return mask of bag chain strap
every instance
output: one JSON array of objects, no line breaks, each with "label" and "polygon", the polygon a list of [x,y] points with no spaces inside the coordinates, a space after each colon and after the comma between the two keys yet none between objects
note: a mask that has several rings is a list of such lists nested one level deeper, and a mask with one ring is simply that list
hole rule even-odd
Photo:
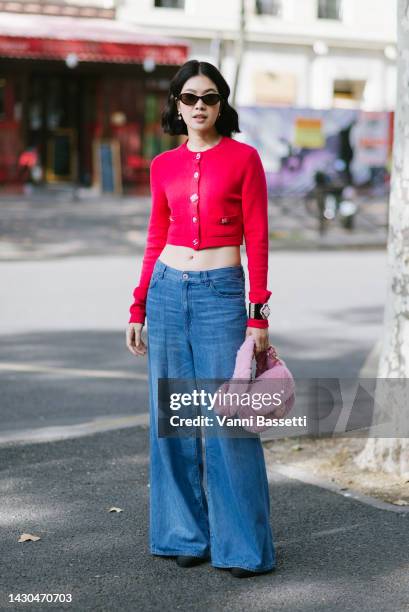
[{"label": "bag chain strap", "polygon": [[268,349],[267,347],[267,352],[270,357],[276,360],[280,360],[279,359],[276,347],[272,346],[274,345],[269,345]]}]

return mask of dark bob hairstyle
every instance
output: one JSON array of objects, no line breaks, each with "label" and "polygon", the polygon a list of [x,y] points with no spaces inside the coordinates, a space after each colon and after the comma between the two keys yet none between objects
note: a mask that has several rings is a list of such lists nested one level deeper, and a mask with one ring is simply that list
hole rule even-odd
[{"label": "dark bob hairstyle", "polygon": [[233,132],[240,132],[237,112],[229,105],[228,100],[230,93],[230,89],[227,83],[217,67],[208,62],[195,60],[189,60],[182,65],[172,79],[170,83],[167,102],[161,117],[161,124],[165,132],[173,135],[188,134],[186,123],[183,119],[178,119],[178,112],[175,97],[179,95],[185,82],[191,77],[202,74],[206,76],[213,81],[216,86],[219,93],[222,97],[220,108],[220,115],[215,122],[215,127],[219,134],[231,137]]}]

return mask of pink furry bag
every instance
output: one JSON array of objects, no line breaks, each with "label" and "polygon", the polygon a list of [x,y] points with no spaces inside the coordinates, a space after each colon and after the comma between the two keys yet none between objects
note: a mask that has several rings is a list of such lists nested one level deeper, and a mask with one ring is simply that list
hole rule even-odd
[{"label": "pink furry bag", "polygon": [[[261,415],[267,419],[284,418],[293,407],[295,400],[295,385],[293,377],[284,360],[280,359],[274,346],[270,345],[266,350],[256,354],[256,371],[254,381],[252,377],[252,361],[254,354],[254,348],[255,340],[253,336],[249,335],[239,349],[237,353],[234,372],[231,380],[221,386],[219,390],[222,396],[225,392],[230,393],[237,393],[238,401],[216,403],[214,409],[220,416],[235,417],[242,419],[249,419],[250,423],[243,422],[244,429],[253,433],[258,433],[269,429],[270,424],[257,423],[257,415]],[[254,408],[251,400],[248,406],[243,400],[245,394],[249,400],[255,399],[255,394],[259,396],[264,393],[270,396],[275,395],[275,402],[278,394],[280,402],[276,405],[264,405]],[[236,383],[233,379],[240,379]]]}]

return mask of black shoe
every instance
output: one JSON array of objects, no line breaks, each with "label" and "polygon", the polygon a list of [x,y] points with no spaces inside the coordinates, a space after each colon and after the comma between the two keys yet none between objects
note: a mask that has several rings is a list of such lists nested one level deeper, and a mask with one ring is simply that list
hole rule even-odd
[{"label": "black shoe", "polygon": [[256,576],[262,574],[268,573],[273,571],[274,568],[262,571],[257,572],[257,571],[248,570],[243,568],[237,567],[231,567],[230,570],[232,575],[237,578],[242,578]]},{"label": "black shoe", "polygon": [[190,567],[198,565],[205,562],[209,560],[209,557],[200,557],[190,556],[180,555],[176,557],[176,563],[181,567]]}]

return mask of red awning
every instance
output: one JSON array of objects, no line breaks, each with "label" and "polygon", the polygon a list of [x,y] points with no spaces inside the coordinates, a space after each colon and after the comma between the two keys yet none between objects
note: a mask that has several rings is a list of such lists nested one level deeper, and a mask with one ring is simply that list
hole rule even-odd
[{"label": "red awning", "polygon": [[149,59],[160,65],[180,65],[186,61],[189,49],[189,42],[170,38],[154,37],[143,34],[134,27],[113,20],[14,14],[8,13],[0,13],[0,57],[51,60],[65,60],[69,54],[74,54],[80,62],[140,63]]}]

